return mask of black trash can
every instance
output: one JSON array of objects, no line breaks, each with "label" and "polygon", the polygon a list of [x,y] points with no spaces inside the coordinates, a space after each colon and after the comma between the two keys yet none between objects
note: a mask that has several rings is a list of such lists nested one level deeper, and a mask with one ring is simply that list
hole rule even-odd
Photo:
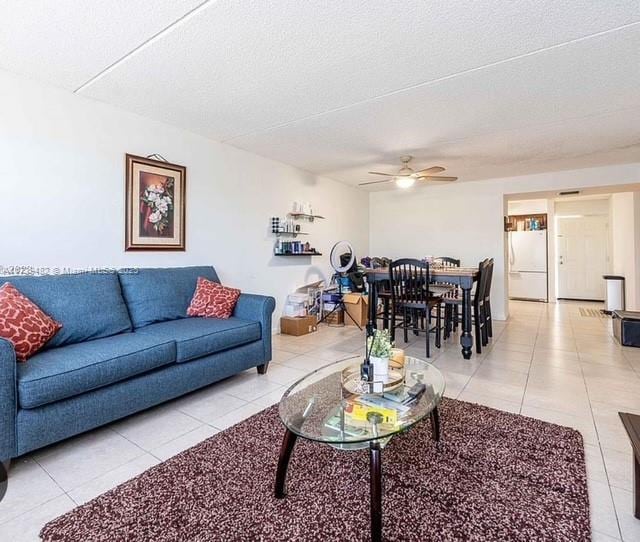
[{"label": "black trash can", "polygon": [[612,322],[614,335],[617,341],[623,346],[640,347],[640,312],[630,311],[614,311]]}]

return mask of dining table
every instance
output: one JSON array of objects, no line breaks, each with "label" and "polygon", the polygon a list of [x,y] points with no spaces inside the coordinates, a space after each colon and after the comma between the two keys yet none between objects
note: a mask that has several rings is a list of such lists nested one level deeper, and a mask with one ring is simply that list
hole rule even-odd
[{"label": "dining table", "polygon": [[[462,332],[460,336],[460,342],[463,359],[471,359],[473,345],[471,303],[471,293],[474,283],[478,280],[479,272],[478,267],[446,267],[434,266],[429,268],[429,275],[431,283],[442,283],[451,284],[459,287],[462,293]],[[377,327],[378,284],[390,280],[390,272],[388,267],[366,269],[364,272],[367,280],[369,292],[369,325],[374,331]]]}]

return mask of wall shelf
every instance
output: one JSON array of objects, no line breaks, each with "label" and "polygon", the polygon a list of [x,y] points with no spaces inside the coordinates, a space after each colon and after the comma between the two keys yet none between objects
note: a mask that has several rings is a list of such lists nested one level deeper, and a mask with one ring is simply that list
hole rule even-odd
[{"label": "wall shelf", "polygon": [[310,221],[314,221],[316,219],[325,219],[325,217],[320,215],[314,215],[302,213],[298,213],[292,212],[286,215],[294,219],[305,219]]},{"label": "wall shelf", "polygon": [[313,214],[311,205],[294,202],[293,207],[294,211],[288,212],[284,218],[272,215],[270,223],[271,234],[276,237],[276,241],[273,252],[274,256],[304,256],[308,257],[313,256],[320,256],[322,255],[308,240],[299,240],[297,236],[308,236],[314,232],[300,230],[304,229],[312,229],[311,225],[315,219],[324,219],[324,216]]},{"label": "wall shelf", "polygon": [[288,256],[286,257],[293,256],[297,257],[302,256],[322,256],[322,253],[316,252],[308,252],[306,253],[274,253],[274,256]]},{"label": "wall shelf", "polygon": [[[547,229],[547,213],[531,213],[533,214],[515,215],[504,216],[504,229],[506,232],[517,231],[539,231]],[[538,226],[535,230],[531,228],[532,219],[536,219]]]},{"label": "wall shelf", "polygon": [[277,236],[295,236],[293,237],[300,235],[309,235],[309,233],[307,232],[296,231],[292,232],[282,231],[277,231],[275,232],[271,232],[273,233]]}]

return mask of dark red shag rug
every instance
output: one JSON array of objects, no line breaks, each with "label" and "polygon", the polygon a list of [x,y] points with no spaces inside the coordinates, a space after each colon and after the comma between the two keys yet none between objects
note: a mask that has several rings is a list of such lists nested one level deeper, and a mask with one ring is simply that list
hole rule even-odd
[{"label": "dark red shag rug", "polygon": [[[298,439],[289,468],[287,498],[276,500],[273,495],[277,459],[283,432],[276,407],[272,407],[211,438],[47,524],[40,533],[45,541],[154,541],[369,541],[369,451],[342,452],[325,445]],[[445,400],[441,407],[443,439],[438,447],[432,440],[429,421],[422,422],[407,433],[392,440],[383,451],[384,498],[383,503],[383,526],[385,541],[558,541],[577,542],[590,540],[589,507],[582,436],[575,430],[461,401]]]}]

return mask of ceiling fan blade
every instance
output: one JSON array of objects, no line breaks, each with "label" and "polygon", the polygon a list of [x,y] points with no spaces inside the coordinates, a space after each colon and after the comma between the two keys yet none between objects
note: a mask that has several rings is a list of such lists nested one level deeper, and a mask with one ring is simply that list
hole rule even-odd
[{"label": "ceiling fan blade", "polygon": [[439,176],[424,175],[419,177],[419,180],[434,181],[440,181],[449,182],[457,180],[459,178],[455,177]]},{"label": "ceiling fan blade", "polygon": [[435,166],[427,168],[426,168],[416,172],[417,176],[422,176],[432,174],[436,174],[445,171],[445,168],[440,166]]},{"label": "ceiling fan blade", "polygon": [[392,177],[396,175],[393,173],[387,173],[370,171],[369,174],[376,175],[381,175],[389,177]]},{"label": "ceiling fan blade", "polygon": [[385,183],[391,182],[395,179],[392,178],[390,178],[388,179],[376,181],[372,181],[360,183],[359,182],[358,186],[362,186],[367,185]]}]

